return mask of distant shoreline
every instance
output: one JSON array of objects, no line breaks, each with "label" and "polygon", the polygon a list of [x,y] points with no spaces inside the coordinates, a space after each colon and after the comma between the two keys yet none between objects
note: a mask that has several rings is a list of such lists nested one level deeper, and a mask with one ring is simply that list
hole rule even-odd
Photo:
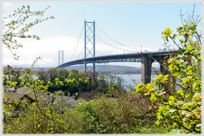
[{"label": "distant shoreline", "polygon": [[[123,75],[134,74],[141,74],[141,68],[135,67],[126,66],[114,65],[96,65],[96,72],[98,72],[100,74],[110,74],[115,75],[119,74]],[[82,66],[71,66],[67,67],[67,69],[72,70],[78,70],[76,71],[80,70],[84,71],[84,66],[80,65]],[[53,67],[34,67],[33,70],[36,71],[42,70],[46,71],[51,68],[55,68]],[[28,66],[29,67],[14,66],[12,67],[16,68],[14,67],[23,69],[27,68],[31,68]],[[152,69],[152,74],[156,74],[155,73]],[[90,67],[92,66],[88,66],[88,68]],[[157,69],[158,71],[158,68]]]}]

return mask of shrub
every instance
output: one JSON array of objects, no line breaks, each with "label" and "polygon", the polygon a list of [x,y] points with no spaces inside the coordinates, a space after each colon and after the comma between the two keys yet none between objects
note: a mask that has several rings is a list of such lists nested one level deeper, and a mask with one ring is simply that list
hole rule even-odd
[{"label": "shrub", "polygon": [[[153,84],[150,83],[146,85],[142,84],[137,85],[135,88],[137,92],[143,92],[145,96],[151,100],[156,102],[160,104],[159,109],[157,115],[158,119],[157,124],[159,124],[166,120],[169,122],[174,124],[174,126],[183,128],[185,133],[201,133],[201,43],[200,36],[197,32],[197,23],[187,23],[182,26],[177,28],[178,34],[172,34],[172,32],[168,27],[163,33],[164,37],[163,38],[167,39],[169,38],[179,47],[178,54],[176,57],[169,59],[168,63],[169,63],[168,69],[170,74],[165,75],[159,74],[155,80]],[[176,44],[175,39],[176,37],[180,37],[179,44]],[[158,92],[153,90],[158,87],[159,88]]]}]

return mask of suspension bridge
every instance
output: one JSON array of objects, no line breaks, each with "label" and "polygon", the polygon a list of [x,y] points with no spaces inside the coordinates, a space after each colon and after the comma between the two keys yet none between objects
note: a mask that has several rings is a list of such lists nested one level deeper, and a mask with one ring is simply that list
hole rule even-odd
[{"label": "suspension bridge", "polygon": [[[151,51],[142,51],[141,48],[134,48],[123,44],[115,40],[109,36],[97,25],[99,31],[96,32],[95,25],[96,27],[95,21],[91,22],[87,22],[85,19],[84,23],[77,45],[76,45],[73,53],[69,61],[64,63],[60,64],[56,67],[58,68],[62,67],[62,68],[74,65],[80,64],[84,64],[84,70],[87,71],[91,71],[95,72],[95,63],[99,63],[120,62],[141,62],[141,81],[146,84],[150,82],[152,62],[159,62],[160,66],[160,71],[166,73],[167,69],[167,68],[162,65],[165,56],[169,56],[170,52],[165,50]],[[84,30],[84,43],[83,47],[79,47],[79,42],[82,37],[82,33]],[[77,58],[73,59],[72,58],[74,55],[77,49],[81,49],[80,53]],[[88,64],[91,63],[92,67],[88,69],[87,64]],[[84,52],[84,54],[81,53]]]}]

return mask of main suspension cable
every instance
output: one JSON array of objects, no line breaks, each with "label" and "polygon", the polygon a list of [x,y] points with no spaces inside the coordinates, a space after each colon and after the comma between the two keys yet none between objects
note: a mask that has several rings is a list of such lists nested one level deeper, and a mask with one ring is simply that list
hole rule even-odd
[{"label": "main suspension cable", "polygon": [[84,26],[83,24],[83,26],[79,37],[76,47],[75,45],[75,49],[69,61],[70,61],[73,56],[75,52],[79,42],[81,37]]}]

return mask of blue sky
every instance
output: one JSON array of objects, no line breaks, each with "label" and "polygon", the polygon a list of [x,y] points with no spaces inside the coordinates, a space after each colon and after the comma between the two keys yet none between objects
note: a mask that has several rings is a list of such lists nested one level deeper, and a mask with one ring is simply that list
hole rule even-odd
[{"label": "blue sky", "polygon": [[[49,20],[33,27],[28,33],[39,35],[41,37],[41,41],[21,39],[19,40],[25,47],[16,51],[16,53],[20,55],[20,60],[18,61],[13,60],[10,51],[4,48],[3,63],[5,65],[31,65],[36,56],[40,56],[44,58],[35,65],[38,66],[50,66],[54,67],[58,64],[57,60],[58,60],[57,56],[58,50],[64,50],[65,61],[69,60],[76,45],[84,22],[84,20],[91,21],[95,20],[96,23],[104,32],[117,41],[128,46],[140,48],[142,44],[143,49],[152,50],[157,50],[162,47],[163,41],[161,33],[165,28],[169,27],[175,32],[177,27],[182,25],[179,15],[181,10],[185,15],[187,12],[192,13],[194,3],[190,2],[180,2],[166,3],[156,2],[152,3],[146,2],[143,3],[139,2],[69,2],[3,2],[3,10],[6,11],[5,14],[11,12],[18,7],[25,5],[30,5],[32,10],[41,10],[49,5],[52,7],[46,11],[44,17],[50,16],[54,16],[55,20]],[[113,64],[140,67],[140,63],[110,63]],[[195,15],[201,15],[201,3],[196,3]],[[80,44],[76,51],[76,55],[72,56],[76,59],[83,46],[83,39],[81,39]],[[96,28],[96,35],[99,31]]]}]

